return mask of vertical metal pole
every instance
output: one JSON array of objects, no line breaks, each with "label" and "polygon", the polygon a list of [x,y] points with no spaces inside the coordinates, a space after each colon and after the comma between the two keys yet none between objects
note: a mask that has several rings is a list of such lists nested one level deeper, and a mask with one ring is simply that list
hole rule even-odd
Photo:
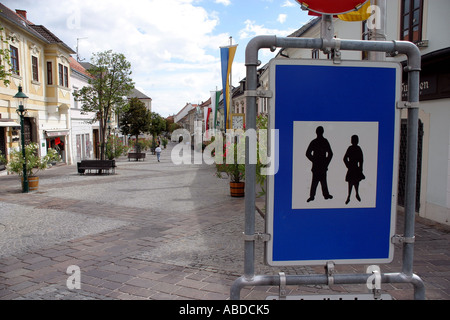
[{"label": "vertical metal pole", "polygon": [[[376,0],[372,3],[375,8],[375,13],[370,19],[373,27],[369,31],[369,40],[374,41],[382,41],[386,40],[386,25],[387,15],[386,4],[386,0]],[[369,51],[369,60],[378,61],[386,61],[386,53],[377,51]]]},{"label": "vertical metal pole", "polygon": [[21,133],[22,151],[22,155],[24,160],[23,167],[23,185],[22,189],[23,193],[28,193],[29,191],[29,185],[27,171],[26,150],[25,145],[24,124],[24,114],[25,110],[23,105],[19,105],[20,118],[21,128]]},{"label": "vertical metal pole", "polygon": [[[246,155],[245,200],[245,236],[249,236],[252,237],[255,233],[255,212],[256,208],[255,204],[256,180],[256,164],[250,163],[250,141],[248,137],[246,137]],[[245,244],[244,277],[247,279],[253,279],[255,272],[254,264],[255,258],[255,243],[254,239],[250,240],[246,237]],[[256,96],[247,96],[246,130],[256,130]],[[247,65],[247,90],[251,91],[257,89],[257,65]]]},{"label": "vertical metal pole", "polygon": [[[409,87],[408,100],[411,104],[408,110],[407,153],[406,182],[404,235],[405,239],[413,239],[414,235],[416,194],[417,170],[417,158],[418,136],[418,121],[419,83],[420,71],[410,71],[408,75],[408,89]],[[403,272],[408,276],[412,276],[413,270],[413,259],[414,243],[411,241],[405,241],[403,248]]]}]

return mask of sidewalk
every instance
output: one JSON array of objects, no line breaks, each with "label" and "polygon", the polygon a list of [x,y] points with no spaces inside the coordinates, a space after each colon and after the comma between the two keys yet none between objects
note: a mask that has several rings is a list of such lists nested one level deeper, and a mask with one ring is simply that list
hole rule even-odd
[{"label": "sidewalk", "polygon": [[[174,165],[169,158],[173,144],[163,151],[160,164],[150,153],[144,162],[129,161],[125,158],[118,159],[116,175],[77,175],[76,166],[60,166],[41,172],[39,191],[25,195],[21,193],[18,176],[0,176],[0,300],[24,299],[33,300],[74,299],[105,300],[148,299],[167,300],[171,299],[222,300],[229,299],[231,285],[243,272],[244,199],[234,199],[229,196],[228,180],[216,178],[214,167],[205,165]],[[415,264],[414,271],[425,282],[427,299],[450,300],[450,228],[432,223],[418,218],[416,224]],[[289,295],[312,294],[368,293],[363,285],[315,286],[289,286]],[[263,265],[263,244],[257,244],[256,274],[278,274],[281,270],[287,274],[324,274],[323,266],[274,268]],[[242,289],[241,298],[248,300],[261,300],[278,293],[278,287],[257,287]],[[381,290],[397,299],[413,299],[413,290],[411,285],[383,284]],[[80,267],[81,289],[70,290],[67,286],[69,265]],[[393,263],[380,266],[382,272],[401,272],[401,250],[396,250]],[[337,273],[365,273],[366,266],[360,265],[336,266]],[[256,214],[258,232],[264,231],[264,220]],[[397,233],[401,232],[402,225],[400,213]]]}]

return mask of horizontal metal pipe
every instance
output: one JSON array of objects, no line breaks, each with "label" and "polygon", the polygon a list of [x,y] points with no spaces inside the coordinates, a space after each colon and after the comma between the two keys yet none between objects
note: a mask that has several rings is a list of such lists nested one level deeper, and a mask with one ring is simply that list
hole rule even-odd
[{"label": "horizontal metal pipe", "polygon": [[396,52],[406,54],[409,60],[408,67],[413,70],[420,70],[421,61],[420,50],[413,43],[406,41],[374,41],[356,40],[336,39],[326,40],[319,38],[295,38],[271,36],[256,36],[248,44],[246,48],[246,65],[258,65],[258,49],[267,48],[273,49],[278,47],[289,48],[314,48],[321,49],[330,48],[343,50],[366,51],[377,51],[393,53]]},{"label": "horizontal metal pipe", "polygon": [[[231,300],[240,300],[240,292],[244,287],[259,286],[280,286],[280,276],[276,275],[257,275],[251,279],[243,277],[238,278],[233,284],[231,288],[230,295]],[[409,276],[402,273],[388,273],[386,274],[381,274],[381,283],[411,283],[414,287],[414,298],[417,300],[425,300],[425,288],[422,280],[416,275]],[[324,274],[325,275],[286,275],[286,285],[316,285],[318,284],[327,285],[329,280],[328,276]],[[369,278],[373,274],[336,274],[332,276],[334,284],[366,284]]]}]

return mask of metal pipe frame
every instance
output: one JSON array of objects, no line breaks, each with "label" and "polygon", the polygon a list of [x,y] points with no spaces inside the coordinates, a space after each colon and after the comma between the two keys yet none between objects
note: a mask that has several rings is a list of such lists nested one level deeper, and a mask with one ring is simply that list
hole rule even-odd
[{"label": "metal pipe frame", "polygon": [[[311,38],[292,38],[272,36],[257,36],[249,42],[246,49],[247,87],[248,91],[256,90],[258,85],[257,68],[260,63],[258,59],[258,50],[265,48],[273,50],[277,48],[305,48],[328,50],[332,49],[345,50],[384,52],[394,54],[405,54],[409,60],[405,70],[408,74],[408,132],[407,161],[406,195],[404,239],[410,239],[403,242],[403,265],[401,273],[381,274],[382,283],[411,283],[414,287],[414,298],[420,300],[425,299],[425,289],[422,279],[413,273],[413,265],[414,237],[417,158],[418,124],[419,81],[421,66],[421,57],[419,49],[413,43],[405,41],[375,41]],[[230,290],[230,299],[239,301],[241,289],[248,286],[267,286],[280,284],[280,275],[255,275],[255,218],[256,164],[250,164],[249,158],[250,152],[248,142],[246,148],[246,164],[245,233],[244,275],[236,280]],[[329,284],[329,277],[325,275],[286,275],[286,285]],[[357,274],[339,275],[335,274],[332,279],[334,284],[361,284],[366,283],[371,274]],[[256,118],[257,114],[256,97],[248,94],[246,123],[247,129],[256,129]]]}]

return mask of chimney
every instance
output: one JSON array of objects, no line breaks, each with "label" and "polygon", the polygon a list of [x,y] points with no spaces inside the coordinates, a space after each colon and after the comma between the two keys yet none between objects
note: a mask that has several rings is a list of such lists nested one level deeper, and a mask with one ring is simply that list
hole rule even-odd
[{"label": "chimney", "polygon": [[16,9],[16,13],[22,17],[26,20],[27,20],[27,11],[25,10]]}]

